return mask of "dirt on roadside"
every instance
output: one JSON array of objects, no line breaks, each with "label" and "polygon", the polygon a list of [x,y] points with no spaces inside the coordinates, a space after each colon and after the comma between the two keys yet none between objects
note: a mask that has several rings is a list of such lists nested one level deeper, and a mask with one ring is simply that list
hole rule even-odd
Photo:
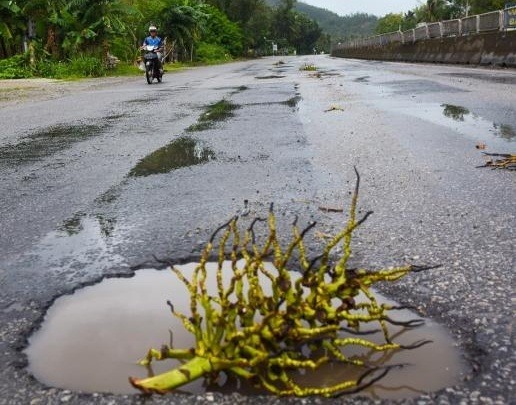
[{"label": "dirt on roadside", "polygon": [[85,79],[72,81],[38,78],[30,79],[22,79],[0,80],[0,108],[15,104],[31,101],[38,101],[51,99],[61,97],[73,92],[88,90],[127,81],[134,80],[134,77],[110,77],[104,78]]}]

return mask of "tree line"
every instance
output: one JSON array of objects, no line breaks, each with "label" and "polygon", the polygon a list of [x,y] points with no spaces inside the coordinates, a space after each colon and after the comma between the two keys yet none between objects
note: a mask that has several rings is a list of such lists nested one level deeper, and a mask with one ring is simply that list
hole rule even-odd
[{"label": "tree line", "polygon": [[61,60],[72,58],[78,55],[90,55],[104,60],[111,53],[122,59],[129,60],[135,57],[137,47],[147,33],[147,29],[150,24],[158,26],[162,37],[166,37],[169,48],[175,57],[184,61],[206,58],[228,58],[242,56],[252,56],[271,52],[273,42],[281,49],[303,53],[310,53],[325,40],[321,29],[315,21],[295,9],[296,0],[282,0],[272,7],[264,0],[63,0],[0,0],[0,59],[20,54],[28,54],[32,65],[43,59]]},{"label": "tree line", "polygon": [[427,0],[426,2],[405,13],[390,13],[379,19],[376,28],[376,33],[379,34],[397,31],[401,29],[402,31],[415,28],[418,23],[427,22],[434,22],[465,17],[469,15],[481,14],[492,11],[503,9],[508,0]]}]

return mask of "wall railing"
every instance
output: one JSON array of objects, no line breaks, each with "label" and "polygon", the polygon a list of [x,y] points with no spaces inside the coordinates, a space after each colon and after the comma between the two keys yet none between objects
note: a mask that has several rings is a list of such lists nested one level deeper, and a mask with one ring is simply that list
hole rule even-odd
[{"label": "wall railing", "polygon": [[418,41],[437,38],[466,36],[485,32],[502,31],[512,29],[516,29],[516,6],[506,8],[506,9],[463,18],[431,23],[425,23],[419,24],[417,28],[404,31],[397,31],[365,38],[353,39],[337,45],[333,49],[352,49],[356,48],[384,46],[393,43],[414,43]]}]

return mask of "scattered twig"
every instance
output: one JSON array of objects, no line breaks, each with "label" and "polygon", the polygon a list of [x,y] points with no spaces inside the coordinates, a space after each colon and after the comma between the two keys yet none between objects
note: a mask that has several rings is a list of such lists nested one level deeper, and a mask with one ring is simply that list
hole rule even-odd
[{"label": "scattered twig", "polygon": [[324,111],[324,112],[339,111],[344,111],[344,108],[340,106],[336,105],[331,105],[329,108]]},{"label": "scattered twig", "polygon": [[320,205],[319,210],[328,213],[342,213],[345,211],[341,208],[329,207],[321,206]]},{"label": "scattered twig", "polygon": [[483,152],[483,154],[486,159],[486,164],[478,167],[489,167],[493,169],[499,169],[516,170],[516,154],[509,154],[489,153]]}]

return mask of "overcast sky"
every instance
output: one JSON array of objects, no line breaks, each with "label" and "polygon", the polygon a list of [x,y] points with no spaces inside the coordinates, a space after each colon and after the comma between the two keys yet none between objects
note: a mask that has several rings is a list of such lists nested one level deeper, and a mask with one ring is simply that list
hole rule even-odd
[{"label": "overcast sky", "polygon": [[333,11],[340,15],[344,15],[359,12],[364,12],[381,16],[391,12],[395,13],[408,11],[421,3],[421,0],[298,0],[306,3]]}]

